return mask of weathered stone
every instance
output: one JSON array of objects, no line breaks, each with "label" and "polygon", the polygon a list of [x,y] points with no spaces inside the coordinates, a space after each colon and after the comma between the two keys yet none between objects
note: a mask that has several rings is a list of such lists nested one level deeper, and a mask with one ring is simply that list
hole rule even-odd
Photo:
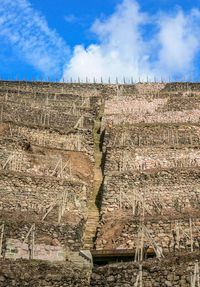
[{"label": "weathered stone", "polygon": [[[200,162],[199,150],[200,140],[199,110],[200,96],[200,83],[139,83],[135,85],[72,84],[50,83],[8,82],[0,81],[0,224],[5,221],[5,232],[3,242],[3,253],[6,258],[14,259],[22,257],[27,259],[26,264],[30,267],[29,257],[31,246],[29,240],[23,243],[33,223],[36,223],[34,259],[46,259],[46,263],[35,262],[34,272],[32,276],[21,261],[14,263],[8,259],[1,264],[0,277],[5,286],[67,286],[88,286],[88,279],[84,269],[69,266],[53,265],[51,270],[49,261],[65,260],[66,252],[70,260],[71,251],[77,253],[85,241],[84,230],[88,230],[89,246],[93,248],[93,239],[96,235],[95,248],[114,249],[136,248],[139,226],[142,219],[158,249],[178,261],[173,263],[152,261],[141,262],[146,268],[143,272],[143,286],[190,286],[190,273],[194,271],[194,258],[186,258],[184,264],[180,265],[180,254],[189,250],[191,241],[186,234],[190,234],[190,217],[197,228],[193,228],[194,253],[199,250],[199,236],[197,231],[200,226],[199,200],[200,174],[199,170]],[[127,286],[134,285],[138,272],[138,264],[124,263],[122,267],[105,266],[100,269],[94,267],[94,274],[91,278],[91,286]],[[180,241],[177,245],[177,223],[184,232],[180,232]],[[152,245],[144,235],[144,246],[145,250]],[[74,261],[80,264],[79,259],[74,257]],[[100,185],[96,187],[97,177]],[[99,220],[99,229],[95,232]],[[98,192],[93,194],[95,187]],[[186,264],[190,259],[191,265]],[[102,180],[100,166],[103,173]]]},{"label": "weathered stone", "polygon": [[108,282],[112,282],[115,281],[115,277],[113,276],[109,276],[107,279]]},{"label": "weathered stone", "polygon": [[170,287],[174,286],[173,285],[171,281],[165,281],[166,286]]}]

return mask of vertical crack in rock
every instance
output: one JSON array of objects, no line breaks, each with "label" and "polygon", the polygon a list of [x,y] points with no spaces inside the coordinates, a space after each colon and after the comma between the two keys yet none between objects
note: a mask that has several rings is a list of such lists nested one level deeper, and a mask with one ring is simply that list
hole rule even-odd
[{"label": "vertical crack in rock", "polygon": [[94,168],[94,176],[93,189],[91,193],[88,205],[88,215],[84,234],[83,239],[83,248],[86,249],[93,249],[94,243],[96,236],[96,230],[99,223],[99,214],[101,203],[101,193],[103,178],[103,171],[104,167],[103,164],[104,160],[104,156],[105,156],[102,151],[102,147],[104,136],[104,131],[101,131],[101,122],[104,110],[104,99],[100,108],[99,113],[94,125],[93,135],[94,137],[94,161],[95,159]]}]

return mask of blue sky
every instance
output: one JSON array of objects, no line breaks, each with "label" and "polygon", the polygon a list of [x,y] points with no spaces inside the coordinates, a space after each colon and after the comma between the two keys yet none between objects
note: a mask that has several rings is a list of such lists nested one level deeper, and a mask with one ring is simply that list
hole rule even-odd
[{"label": "blue sky", "polygon": [[49,0],[0,0],[0,55],[1,73],[6,80],[10,75],[13,80],[17,76],[21,79],[26,78],[45,79],[49,76],[51,80],[64,77],[66,81],[71,78],[85,81],[86,77],[93,80],[94,76],[98,81],[102,77],[105,82],[109,76],[113,82],[117,76],[119,80],[125,77],[130,80],[131,76],[136,81],[139,77],[145,80],[147,76],[151,79],[158,77],[180,79],[193,77],[197,81],[200,75],[200,0],[189,1],[155,0],[144,1],[126,0],[59,0],[55,1]]}]

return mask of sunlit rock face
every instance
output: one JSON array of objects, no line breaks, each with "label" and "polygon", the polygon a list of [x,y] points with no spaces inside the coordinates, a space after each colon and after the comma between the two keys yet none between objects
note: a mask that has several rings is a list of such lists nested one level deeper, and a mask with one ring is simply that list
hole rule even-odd
[{"label": "sunlit rock face", "polygon": [[[200,83],[140,83],[132,85],[52,83],[32,82],[10,82],[0,81],[0,242],[1,253],[0,286],[35,286],[36,282],[43,286],[108,286],[103,283],[108,282],[109,286],[128,286],[136,283],[138,268],[138,264],[117,265],[116,268],[95,267],[91,276],[91,265],[86,263],[79,255],[80,249],[130,249],[135,250],[138,246],[139,231],[142,224],[145,231],[143,235],[143,248],[156,248],[163,256],[163,263],[158,266],[158,259],[142,259],[147,271],[144,275],[145,286],[179,286],[179,280],[188,287],[190,274],[194,269],[194,263],[198,256],[200,240],[199,234],[200,222],[200,150]],[[180,258],[181,266],[187,265],[185,274],[178,268]],[[35,277],[31,278],[28,268],[33,268]],[[11,280],[16,273],[21,274],[17,280]],[[170,267],[167,259],[174,258]]]}]

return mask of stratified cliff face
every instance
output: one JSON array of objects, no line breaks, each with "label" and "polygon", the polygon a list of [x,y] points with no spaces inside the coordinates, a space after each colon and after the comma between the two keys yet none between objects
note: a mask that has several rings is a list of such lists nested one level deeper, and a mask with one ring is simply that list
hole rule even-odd
[{"label": "stratified cliff face", "polygon": [[[180,256],[189,254],[191,270],[198,255],[200,244],[200,128],[200,83],[140,83],[133,85],[74,84],[23,82],[10,82],[0,81],[0,245],[1,261],[0,286],[34,286],[39,282],[41,286],[88,286],[89,270],[85,273],[80,270],[74,278],[71,273],[72,264],[80,260],[78,253],[80,249],[133,249],[138,247],[138,240],[142,240],[142,248],[157,248],[165,257]],[[122,286],[123,276],[117,281],[118,268],[102,277],[101,267],[94,269],[90,286]],[[182,285],[166,277],[171,272],[176,269],[177,262],[173,261],[173,270],[164,269],[154,270],[155,275],[161,274],[166,280],[151,282],[148,275],[144,281],[144,286],[157,286],[153,282],[167,286],[190,286],[187,281]],[[12,276],[17,272],[25,273],[25,262],[42,276],[32,282],[29,276],[13,281]],[[52,277],[46,281],[47,275],[44,270],[54,270],[63,269],[60,279]],[[124,273],[131,273],[130,269],[139,267],[126,266]],[[69,279],[63,277],[67,267]],[[109,276],[108,285],[103,285],[103,281],[107,280]],[[155,266],[159,263],[155,260],[151,262]],[[134,284],[137,276],[132,279]],[[81,284],[82,276],[85,281]],[[139,230],[143,232],[142,238]]]},{"label": "stratified cliff face", "polygon": [[[191,243],[199,250],[199,239],[200,213],[199,209],[200,199],[200,90],[200,84],[177,83],[165,84],[152,84],[137,84],[131,87],[123,86],[119,87],[118,94],[107,99],[105,103],[104,115],[102,121],[102,127],[105,131],[103,147],[104,157],[104,179],[102,191],[101,218],[96,241],[96,248],[133,248],[137,246],[138,228],[140,221],[144,221],[147,228],[156,244],[166,253],[171,252],[175,249],[191,249]],[[190,237],[191,227],[193,236],[192,241]],[[149,245],[144,238],[144,244]]]},{"label": "stratified cliff face", "polygon": [[[35,224],[35,259],[46,259],[47,255],[42,255],[41,248],[45,250],[44,245],[60,248],[57,252],[67,253],[69,251],[78,251],[82,246],[82,239],[88,208],[88,199],[92,190],[93,184],[94,151],[93,128],[102,100],[102,94],[93,86],[70,85],[39,83],[1,82],[0,87],[1,125],[0,134],[1,138],[0,147],[0,187],[1,221],[5,221],[4,240],[24,240],[32,225]],[[6,250],[5,258],[21,256],[21,252],[12,254]],[[56,255],[56,259],[63,260],[63,256]],[[49,253],[49,260],[53,260],[54,255]]]}]

